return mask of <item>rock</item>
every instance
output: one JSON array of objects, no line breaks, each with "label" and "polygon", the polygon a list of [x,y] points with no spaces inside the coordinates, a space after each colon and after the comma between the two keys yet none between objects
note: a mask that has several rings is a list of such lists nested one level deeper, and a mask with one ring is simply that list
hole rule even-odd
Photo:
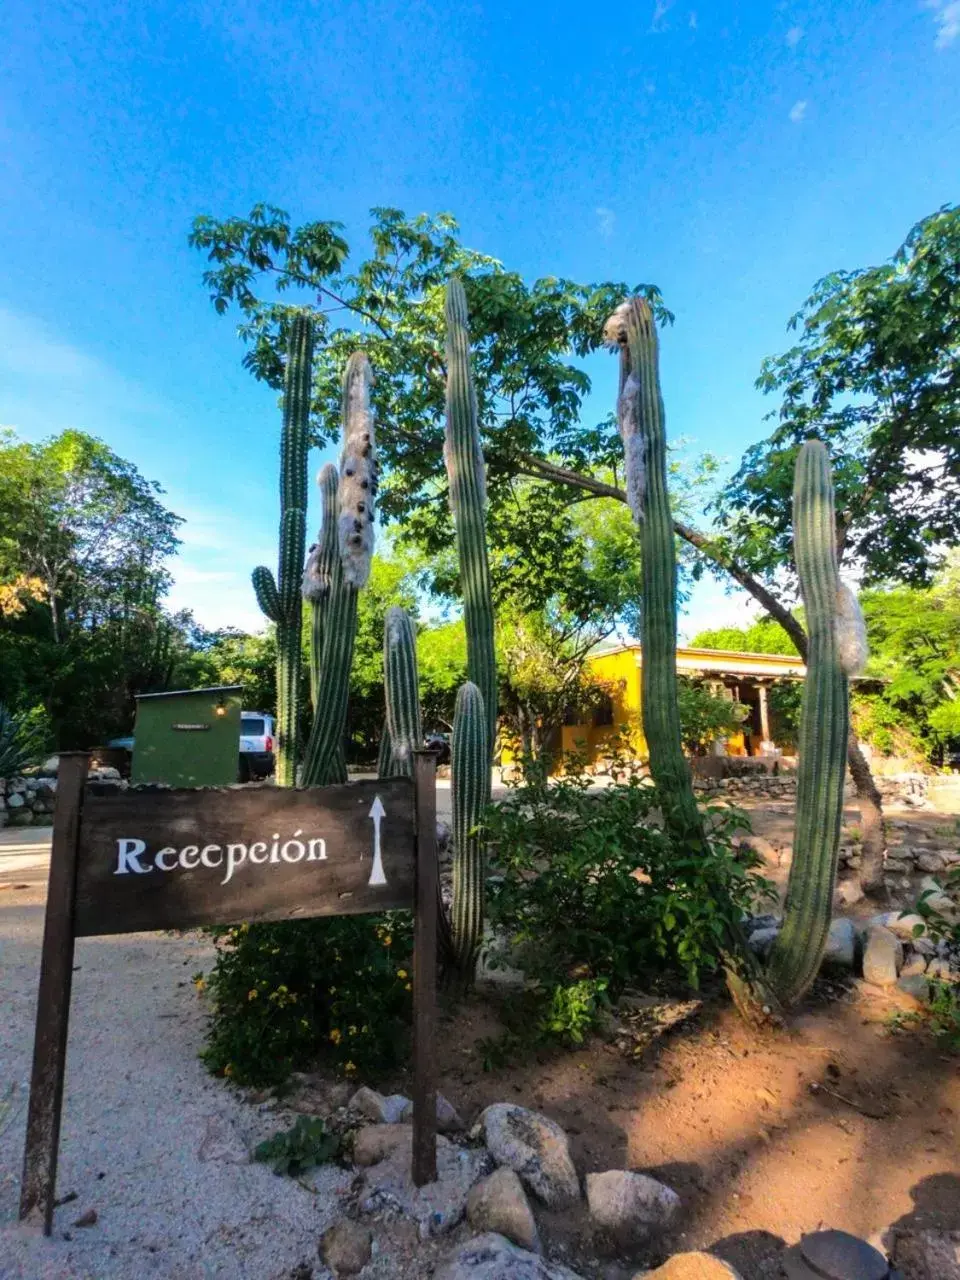
[{"label": "rock", "polygon": [[892,911],[882,913],[871,918],[869,925],[881,925],[902,939],[912,941],[913,937],[913,930],[915,926],[924,924],[923,918],[915,913]]},{"label": "rock", "polygon": [[370,1230],[360,1224],[349,1219],[342,1219],[324,1233],[320,1247],[320,1255],[327,1266],[338,1276],[352,1276],[358,1274],[371,1258],[372,1238]]},{"label": "rock", "polygon": [[927,958],[918,952],[914,951],[903,965],[900,971],[900,977],[901,979],[924,974],[927,967]]},{"label": "rock", "polygon": [[72,1223],[74,1228],[88,1228],[97,1224],[98,1220],[98,1212],[94,1209],[90,1209],[83,1214],[76,1220]]},{"label": "rock", "polygon": [[412,1126],[408,1124],[373,1124],[359,1129],[354,1136],[353,1157],[354,1163],[363,1167],[368,1167],[379,1163],[401,1146],[406,1150],[408,1162],[412,1143]]},{"label": "rock", "polygon": [[771,929],[779,929],[781,924],[781,918],[772,914],[763,914],[761,915],[753,916],[746,919],[744,925],[744,931],[749,936],[758,930]]},{"label": "rock", "polygon": [[466,1214],[471,1227],[479,1233],[496,1232],[522,1248],[536,1253],[540,1253],[540,1243],[535,1219],[518,1175],[510,1167],[502,1166],[472,1188],[467,1199]]},{"label": "rock", "polygon": [[771,927],[758,929],[749,935],[747,942],[749,949],[763,959],[767,957],[773,946],[779,933],[779,927]]},{"label": "rock", "polygon": [[848,918],[838,917],[831,921],[822,962],[823,966],[836,969],[853,970],[856,961],[859,940],[856,928]]},{"label": "rock", "polygon": [[838,906],[842,908],[854,905],[863,899],[865,895],[858,881],[854,879],[848,879],[838,882],[835,898]]},{"label": "rock", "polygon": [[883,868],[884,872],[895,874],[902,874],[911,870],[911,863],[905,859],[887,857],[884,861]]},{"label": "rock", "polygon": [[586,1180],[586,1194],[590,1215],[594,1225],[604,1231],[621,1247],[639,1244],[670,1226],[680,1210],[680,1198],[671,1188],[647,1175],[625,1170],[611,1170],[605,1172],[588,1174]]},{"label": "rock", "polygon": [[638,1273],[633,1280],[674,1280],[741,1280],[740,1274],[728,1263],[707,1253],[699,1252],[676,1254],[660,1267],[652,1271]]},{"label": "rock", "polygon": [[59,770],[59,758],[56,754],[46,760],[41,767],[41,772],[43,775],[56,776]]},{"label": "rock", "polygon": [[479,984],[504,990],[523,990],[526,982],[526,973],[509,962],[512,954],[508,940],[498,935],[490,935],[483,943],[477,961],[475,971],[475,980]]},{"label": "rock", "polygon": [[250,1159],[245,1143],[229,1121],[218,1115],[209,1115],[207,1119],[204,1135],[201,1141],[197,1157],[199,1161],[232,1164],[247,1164]]},{"label": "rock", "polygon": [[9,825],[22,827],[33,824],[34,818],[32,811],[26,808],[20,808],[8,812],[8,819]]},{"label": "rock", "polygon": [[577,1273],[561,1265],[548,1263],[537,1255],[518,1247],[501,1235],[491,1232],[475,1238],[464,1245],[434,1273],[434,1280],[581,1280]]},{"label": "rock", "polygon": [[102,766],[90,771],[90,778],[99,781],[120,781],[121,777],[119,770],[111,766]]},{"label": "rock", "polygon": [[949,959],[942,957],[937,957],[930,961],[926,971],[927,980],[935,979],[946,982],[955,982],[960,981],[960,973],[950,965]]},{"label": "rock", "polygon": [[412,1118],[413,1101],[400,1094],[385,1096],[370,1088],[363,1086],[353,1095],[348,1105],[350,1110],[376,1123],[396,1125]]},{"label": "rock", "polygon": [[[467,1197],[471,1188],[492,1170],[492,1161],[486,1151],[459,1147],[442,1136],[437,1139],[437,1180],[418,1188],[413,1183],[411,1173],[411,1143],[399,1142],[387,1156],[366,1172],[358,1203],[363,1213],[400,1213],[416,1222],[421,1240],[444,1233],[457,1225],[465,1215]],[[376,1126],[375,1131],[381,1132],[389,1126]]]},{"label": "rock", "polygon": [[916,864],[919,870],[930,873],[942,872],[945,866],[945,861],[941,853],[934,851],[925,851],[918,854],[916,860]]},{"label": "rock", "polygon": [[960,1280],[960,1232],[929,1229],[923,1230],[913,1230],[895,1229],[891,1260],[907,1280]]},{"label": "rock", "polygon": [[567,1137],[562,1128],[549,1118],[518,1105],[499,1103],[486,1108],[480,1118],[486,1145],[497,1164],[511,1167],[535,1195],[549,1207],[559,1207],[577,1201],[580,1196],[579,1180],[570,1155]]},{"label": "rock", "polygon": [[871,925],[868,930],[863,957],[863,975],[866,982],[876,986],[890,986],[896,983],[900,966],[903,959],[903,948],[899,938],[891,930],[880,925]]},{"label": "rock", "polygon": [[925,900],[927,905],[930,909],[943,915],[949,921],[954,922],[960,920],[960,906],[948,895],[944,892],[941,884],[931,876],[926,876],[921,880],[920,893],[928,895]]},{"label": "rock", "polygon": [[6,801],[7,808],[12,812],[21,808],[26,804],[24,794],[20,792],[15,792],[8,795]]}]

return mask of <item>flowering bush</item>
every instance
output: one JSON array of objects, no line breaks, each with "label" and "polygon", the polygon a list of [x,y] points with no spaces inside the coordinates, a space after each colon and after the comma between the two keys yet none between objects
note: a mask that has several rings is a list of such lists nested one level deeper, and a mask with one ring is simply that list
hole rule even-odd
[{"label": "flowering bush", "polygon": [[292,1072],[325,1059],[347,1075],[395,1065],[408,1057],[412,1002],[412,915],[399,912],[376,916],[349,916],[272,924],[242,925],[211,930],[218,947],[217,959],[208,979],[198,975],[198,988],[209,991],[213,1012],[202,1057],[210,1070],[242,1084],[279,1084]]}]

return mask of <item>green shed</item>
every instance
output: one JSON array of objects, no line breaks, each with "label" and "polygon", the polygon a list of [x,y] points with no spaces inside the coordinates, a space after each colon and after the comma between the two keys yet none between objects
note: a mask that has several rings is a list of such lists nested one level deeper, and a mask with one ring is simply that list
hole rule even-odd
[{"label": "green shed", "polygon": [[138,695],[131,772],[132,784],[157,783],[185,787],[230,785],[238,781],[242,686],[231,685],[180,691]]}]

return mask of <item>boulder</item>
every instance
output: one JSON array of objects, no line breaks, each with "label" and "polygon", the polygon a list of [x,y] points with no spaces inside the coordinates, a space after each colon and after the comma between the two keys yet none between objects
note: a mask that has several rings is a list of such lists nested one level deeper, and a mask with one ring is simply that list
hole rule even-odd
[{"label": "boulder", "polygon": [[915,913],[892,911],[878,914],[870,919],[869,926],[877,925],[882,926],[894,933],[897,937],[908,941],[913,939],[913,931],[915,926],[924,924],[923,918]]},{"label": "boulder", "polygon": [[357,1275],[371,1259],[372,1237],[370,1230],[360,1224],[349,1219],[341,1219],[323,1234],[320,1246],[320,1255],[328,1268],[338,1277]]},{"label": "boulder", "polygon": [[949,921],[954,922],[960,919],[960,905],[944,892],[941,884],[933,876],[926,876],[921,880],[920,889],[921,894],[927,894],[926,903],[930,909],[942,915]]},{"label": "boulder", "polygon": [[674,1280],[741,1280],[740,1274],[728,1263],[707,1253],[699,1252],[676,1254],[660,1267],[652,1271],[638,1273],[633,1280]]},{"label": "boulder", "polygon": [[943,982],[955,982],[960,981],[960,972],[950,964],[949,958],[943,957],[937,957],[929,962],[926,972],[927,980],[936,979]]},{"label": "boulder", "polygon": [[25,807],[12,810],[8,810],[8,822],[10,826],[15,826],[24,827],[33,824],[34,816],[30,809]]},{"label": "boulder", "polygon": [[586,1179],[586,1196],[593,1224],[623,1248],[640,1244],[669,1227],[679,1212],[681,1204],[679,1196],[668,1186],[645,1174],[623,1170],[587,1174]]},{"label": "boulder", "polygon": [[21,792],[13,792],[6,797],[6,806],[11,813],[25,806],[25,795]]},{"label": "boulder", "polygon": [[856,962],[859,941],[857,931],[852,921],[842,916],[832,919],[822,961],[824,967],[852,971]]},{"label": "boulder", "polygon": [[960,1232],[931,1229],[911,1230],[895,1229],[891,1260],[901,1271],[906,1280],[960,1280]]},{"label": "boulder", "polygon": [[916,860],[916,864],[919,870],[929,873],[936,873],[944,870],[946,863],[942,854],[937,851],[925,851],[918,854]]},{"label": "boulder", "polygon": [[902,979],[924,974],[927,967],[927,958],[922,954],[916,951],[913,951],[903,965],[900,971],[900,978]]},{"label": "boulder", "polygon": [[540,1253],[540,1243],[535,1219],[521,1182],[515,1171],[503,1165],[472,1188],[468,1196],[466,1211],[469,1224],[478,1233],[495,1232],[522,1248],[535,1253]]},{"label": "boulder", "polygon": [[412,1126],[407,1124],[372,1124],[359,1129],[354,1136],[353,1156],[354,1162],[362,1167],[368,1167],[376,1164],[383,1160],[399,1146],[403,1147],[409,1159],[412,1142]]},{"label": "boulder", "polygon": [[56,776],[59,770],[59,758],[56,754],[46,760],[41,767],[41,772],[43,775]]},{"label": "boulder", "polygon": [[436,1120],[438,1132],[444,1133],[459,1132],[463,1131],[466,1127],[460,1115],[454,1106],[442,1094],[438,1093],[436,1099]]},{"label": "boulder", "polygon": [[385,1096],[370,1088],[363,1086],[355,1092],[348,1104],[350,1110],[376,1123],[393,1125],[401,1123],[411,1118],[413,1105],[411,1100],[400,1094]]},{"label": "boulder", "polygon": [[766,959],[772,949],[780,930],[778,925],[766,928],[758,929],[751,933],[747,940],[747,945],[753,953],[762,959]]},{"label": "boulder", "polygon": [[836,901],[839,907],[850,907],[861,901],[865,895],[857,879],[847,879],[839,882],[836,891]]},{"label": "boulder", "polygon": [[896,983],[903,956],[903,948],[900,939],[889,929],[881,925],[872,924],[868,929],[863,958],[863,975],[866,982],[876,986],[891,986]]},{"label": "boulder", "polygon": [[562,1128],[547,1117],[514,1104],[499,1103],[486,1108],[480,1118],[486,1146],[498,1165],[506,1165],[517,1173],[525,1184],[542,1202],[551,1207],[559,1207],[578,1201],[580,1194],[579,1180],[570,1154],[568,1139]]},{"label": "boulder", "polygon": [[[469,1190],[492,1170],[492,1161],[486,1151],[459,1147],[442,1136],[437,1138],[437,1180],[420,1187],[414,1185],[411,1174],[411,1143],[398,1142],[385,1157],[366,1172],[359,1196],[359,1207],[363,1213],[403,1214],[417,1224],[421,1240],[446,1233],[463,1220]],[[380,1133],[389,1126],[374,1126]]]},{"label": "boulder", "polygon": [[434,1280],[581,1280],[577,1273],[561,1265],[548,1263],[536,1254],[518,1247],[501,1235],[490,1232],[471,1240],[457,1250],[434,1274]]}]

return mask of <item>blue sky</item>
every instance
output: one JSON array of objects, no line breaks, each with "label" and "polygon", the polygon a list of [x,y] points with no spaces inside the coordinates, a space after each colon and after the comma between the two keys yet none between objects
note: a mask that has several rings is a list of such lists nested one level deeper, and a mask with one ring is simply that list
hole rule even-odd
[{"label": "blue sky", "polygon": [[[663,377],[670,434],[733,459],[762,432],[767,404],[752,387],[761,359],[786,345],[785,324],[817,277],[888,257],[916,219],[960,195],[960,9],[959,2],[711,4],[643,0],[633,6],[412,3],[267,0],[6,0],[0,10],[0,422],[33,439],[72,425],[96,433],[165,487],[171,507],[187,518],[173,599],[210,625],[260,626],[248,571],[275,558],[277,412],[273,395],[242,370],[233,320],[216,317],[199,282],[203,263],[185,241],[194,214],[245,214],[258,199],[283,206],[297,219],[340,218],[360,245],[374,203],[458,216],[465,242],[526,274],[655,281],[678,319],[664,340]],[[708,585],[697,589],[684,630],[742,617],[744,603]],[[597,362],[596,407],[613,401],[615,368]]]}]

